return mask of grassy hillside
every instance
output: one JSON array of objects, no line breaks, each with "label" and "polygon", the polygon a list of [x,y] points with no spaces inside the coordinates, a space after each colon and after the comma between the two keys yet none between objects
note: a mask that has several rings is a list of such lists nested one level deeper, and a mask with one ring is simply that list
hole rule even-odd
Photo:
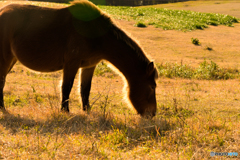
[{"label": "grassy hillside", "polygon": [[223,25],[232,26],[233,24],[238,22],[238,20],[234,17],[228,15],[208,13],[203,13],[191,11],[181,10],[175,10],[163,8],[153,8],[149,7],[145,8],[123,7],[118,7],[100,6],[101,10],[102,9],[114,17],[118,19],[133,20],[137,22],[141,22],[150,25],[167,30],[172,29],[178,30],[189,31],[197,29],[203,29],[208,27],[208,25]]}]

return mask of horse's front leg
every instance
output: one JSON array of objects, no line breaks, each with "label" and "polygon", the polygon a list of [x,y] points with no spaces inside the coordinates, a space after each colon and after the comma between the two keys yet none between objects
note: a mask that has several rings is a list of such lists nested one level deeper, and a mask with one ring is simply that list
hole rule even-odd
[{"label": "horse's front leg", "polygon": [[91,68],[85,68],[81,69],[81,85],[80,89],[82,102],[83,109],[84,111],[89,110],[90,110],[89,99],[89,95],[91,87],[92,78],[93,76],[94,70],[96,66],[95,66]]},{"label": "horse's front leg", "polygon": [[61,110],[67,112],[69,112],[69,97],[74,81],[74,79],[78,70],[78,68],[69,68],[67,67],[63,69],[63,74],[62,91],[62,105]]}]

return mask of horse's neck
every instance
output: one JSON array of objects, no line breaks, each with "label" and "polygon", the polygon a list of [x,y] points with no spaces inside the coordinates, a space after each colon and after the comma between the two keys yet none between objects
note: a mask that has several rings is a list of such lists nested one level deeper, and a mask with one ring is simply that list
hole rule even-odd
[{"label": "horse's neck", "polygon": [[132,48],[123,42],[120,41],[116,39],[111,39],[108,43],[107,47],[105,50],[105,54],[104,52],[106,58],[105,59],[114,65],[125,77],[129,83],[134,83],[135,80],[139,78],[144,74],[145,69],[144,65],[145,66],[144,62],[142,61]]}]

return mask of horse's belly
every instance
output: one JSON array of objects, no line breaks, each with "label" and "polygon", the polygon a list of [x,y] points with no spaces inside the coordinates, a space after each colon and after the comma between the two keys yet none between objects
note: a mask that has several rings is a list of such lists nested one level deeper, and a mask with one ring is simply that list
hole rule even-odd
[{"label": "horse's belly", "polygon": [[41,72],[52,72],[57,71],[63,69],[63,65],[61,64],[56,64],[56,62],[52,63],[48,63],[44,61],[45,62],[37,61],[33,61],[33,63],[30,63],[26,61],[20,61],[23,65],[30,69]]},{"label": "horse's belly", "polygon": [[21,36],[17,37],[12,41],[11,46],[11,50],[14,56],[25,66],[33,70],[43,72],[48,72],[55,71],[59,70],[63,68],[63,61],[64,51],[66,47],[61,43],[57,43],[56,40],[54,41],[51,36],[47,38],[44,35],[43,39],[42,37],[35,38],[31,37],[25,37],[21,35]]},{"label": "horse's belly", "polygon": [[55,71],[60,70],[63,68],[63,56],[56,54],[58,53],[53,54],[55,53],[44,52],[40,53],[35,51],[28,52],[28,51],[23,52],[21,51],[16,51],[18,52],[14,52],[14,54],[19,61],[25,66],[30,69],[37,71],[44,72],[51,72]]}]

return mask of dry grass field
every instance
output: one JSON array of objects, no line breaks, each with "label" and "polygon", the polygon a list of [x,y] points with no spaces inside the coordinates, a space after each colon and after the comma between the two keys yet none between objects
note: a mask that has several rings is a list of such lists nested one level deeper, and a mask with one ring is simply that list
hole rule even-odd
[{"label": "dry grass field", "polygon": [[[78,76],[70,96],[70,114],[64,114],[60,112],[60,89],[61,71],[48,74],[36,73],[29,70],[17,63],[7,78],[4,91],[6,107],[10,114],[0,113],[0,159],[165,159],[239,159],[240,149],[240,78],[225,80],[207,80],[160,77],[157,81],[157,93],[158,110],[157,115],[151,120],[143,119],[124,103],[121,91],[123,86],[120,76],[108,72],[101,75],[96,72],[93,80],[90,98],[92,109],[90,113],[83,113],[79,99]],[[143,48],[157,63],[162,64],[167,62],[172,63],[186,64],[196,67],[205,60],[208,61],[212,60],[222,68],[240,70],[240,24],[235,22],[234,27],[221,26],[210,26],[206,29],[187,32],[160,29],[149,26],[145,28],[134,27],[134,21],[117,20],[117,23],[139,41]],[[197,11],[229,14],[240,18],[239,1],[215,1],[194,1],[170,4],[164,4],[153,7],[163,7],[173,9],[187,9]],[[232,157],[210,156],[210,151],[217,152],[238,152],[238,156]],[[62,6],[63,4],[33,2],[38,4],[55,7]],[[193,45],[190,38],[198,38],[202,45]],[[0,2],[0,7],[11,2]],[[32,2],[13,2],[17,3],[34,3]]]}]

